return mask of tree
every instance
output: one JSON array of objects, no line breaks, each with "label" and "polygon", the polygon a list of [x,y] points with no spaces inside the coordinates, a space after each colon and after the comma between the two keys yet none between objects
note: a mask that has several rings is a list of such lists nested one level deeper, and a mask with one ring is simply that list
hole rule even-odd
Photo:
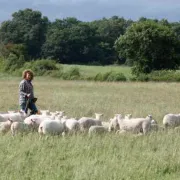
[{"label": "tree", "polygon": [[115,41],[119,36],[124,34],[126,30],[126,28],[133,22],[130,20],[126,20],[117,16],[112,16],[110,19],[104,18],[100,20],[91,22],[91,25],[97,28],[97,32],[101,38],[100,47],[104,54],[104,62],[107,62],[104,64],[111,64],[117,61],[117,55],[113,46]]},{"label": "tree", "polygon": [[162,23],[157,23],[152,20],[146,20],[148,21],[138,22],[133,24],[127,29],[126,33],[118,38],[115,43],[115,48],[118,53],[120,57],[124,57],[127,59],[133,60],[133,73],[137,75],[140,73],[149,73],[153,70],[170,69],[176,69],[179,64],[178,57],[179,59],[179,51],[178,53],[179,45],[179,41],[176,34],[174,32],[170,27],[160,24]]},{"label": "tree", "polygon": [[54,59],[62,63],[72,64],[73,63],[83,64],[87,64],[93,61],[98,61],[99,59],[101,54],[98,48],[99,38],[97,34],[96,33],[96,29],[92,27],[90,27],[88,23],[80,23],[74,24],[70,27],[66,27],[62,26],[63,22],[59,21],[56,27],[54,24],[49,29],[47,35],[46,41],[43,46],[43,54],[44,58],[49,58]]},{"label": "tree", "polygon": [[33,11],[32,9],[27,9],[23,10],[19,10],[19,11],[12,14],[12,20],[3,22],[0,28],[0,35],[4,43],[6,44],[10,43],[15,44],[22,44],[26,46],[30,59],[34,59],[40,57],[42,44],[44,43],[45,39],[46,30],[49,23],[49,22],[47,17],[42,17],[42,16],[41,12],[37,11]]}]

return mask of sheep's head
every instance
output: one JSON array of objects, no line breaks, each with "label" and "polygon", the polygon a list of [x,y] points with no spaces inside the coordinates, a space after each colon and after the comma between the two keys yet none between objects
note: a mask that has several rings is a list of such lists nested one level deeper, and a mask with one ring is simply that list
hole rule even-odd
[{"label": "sheep's head", "polygon": [[151,122],[151,124],[158,124],[156,120],[152,119]]},{"label": "sheep's head", "polygon": [[50,111],[48,110],[40,110],[41,114],[44,115],[50,115]]},{"label": "sheep's head", "polygon": [[99,120],[102,116],[103,118],[103,114],[97,113],[95,113],[96,120],[97,118]]},{"label": "sheep's head", "polygon": [[14,123],[12,122],[14,121],[10,118],[8,118],[9,125],[10,124]]},{"label": "sheep's head", "polygon": [[57,115],[60,115],[61,117],[64,116],[65,112],[66,111],[56,111]]},{"label": "sheep's head", "polygon": [[118,120],[123,119],[123,115],[121,114],[115,114],[114,118],[116,118]]},{"label": "sheep's head", "polygon": [[125,119],[131,119],[132,118],[132,114],[126,114],[125,117]]},{"label": "sheep's head", "polygon": [[152,115],[147,115],[146,119],[147,118],[151,120],[152,120]]},{"label": "sheep's head", "polygon": [[108,131],[111,132],[109,131],[114,131],[119,130],[119,125],[118,120],[115,116],[114,118],[111,118],[109,122],[109,126]]}]

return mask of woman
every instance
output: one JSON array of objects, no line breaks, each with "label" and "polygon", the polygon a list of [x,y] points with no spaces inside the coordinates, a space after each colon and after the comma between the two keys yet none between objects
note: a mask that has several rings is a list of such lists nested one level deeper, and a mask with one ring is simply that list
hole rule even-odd
[{"label": "woman", "polygon": [[21,108],[21,110],[23,110],[26,114],[28,111],[28,107],[31,111],[30,114],[36,114],[38,111],[36,106],[35,103],[37,99],[37,98],[34,97],[33,86],[31,82],[33,80],[34,76],[33,72],[30,70],[25,70],[22,75],[23,79],[20,83],[19,86],[19,104]]}]

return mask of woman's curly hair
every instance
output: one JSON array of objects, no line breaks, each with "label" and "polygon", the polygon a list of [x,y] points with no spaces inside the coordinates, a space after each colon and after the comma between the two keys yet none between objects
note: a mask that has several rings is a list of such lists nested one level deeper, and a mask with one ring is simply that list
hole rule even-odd
[{"label": "woman's curly hair", "polygon": [[32,70],[28,69],[29,70],[24,70],[22,74],[22,78],[25,79],[26,78],[26,74],[29,73],[31,76],[31,80],[33,80],[34,76],[34,74]]}]

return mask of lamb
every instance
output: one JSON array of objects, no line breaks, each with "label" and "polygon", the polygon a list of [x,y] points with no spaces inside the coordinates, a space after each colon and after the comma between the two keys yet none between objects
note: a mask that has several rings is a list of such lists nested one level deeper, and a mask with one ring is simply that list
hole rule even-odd
[{"label": "lamb", "polygon": [[132,118],[131,121],[130,121],[119,116],[118,117],[118,122],[120,129],[120,131],[125,131],[125,132],[129,131],[135,133],[140,133],[147,134],[147,132],[149,132],[151,127],[151,123],[152,117],[153,116],[149,115],[145,118]]},{"label": "lamb", "polygon": [[94,134],[100,134],[108,132],[108,128],[103,126],[91,126],[89,129],[88,134],[89,132],[89,136],[93,135]]},{"label": "lamb", "polygon": [[104,115],[102,114],[95,113],[96,118],[87,117],[83,117],[79,119],[80,129],[82,132],[87,131],[91,126],[96,125],[102,126],[102,121],[99,119]]},{"label": "lamb", "polygon": [[35,121],[31,120],[31,124],[26,124],[23,122],[13,122],[11,126],[11,132],[13,136],[19,132],[20,133],[33,131],[33,130],[37,129],[37,125]]},{"label": "lamb", "polygon": [[63,133],[65,129],[63,123],[62,124],[60,120],[45,120],[44,121],[43,120],[39,126],[39,127],[38,131],[40,135],[45,134],[58,135]]},{"label": "lamb", "polygon": [[12,119],[8,119],[8,120],[4,122],[0,122],[0,132],[4,134],[8,132],[10,129],[11,125],[13,122],[13,120]]},{"label": "lamb", "polygon": [[163,124],[165,128],[170,127],[176,127],[180,126],[180,114],[166,114],[163,119]]}]

